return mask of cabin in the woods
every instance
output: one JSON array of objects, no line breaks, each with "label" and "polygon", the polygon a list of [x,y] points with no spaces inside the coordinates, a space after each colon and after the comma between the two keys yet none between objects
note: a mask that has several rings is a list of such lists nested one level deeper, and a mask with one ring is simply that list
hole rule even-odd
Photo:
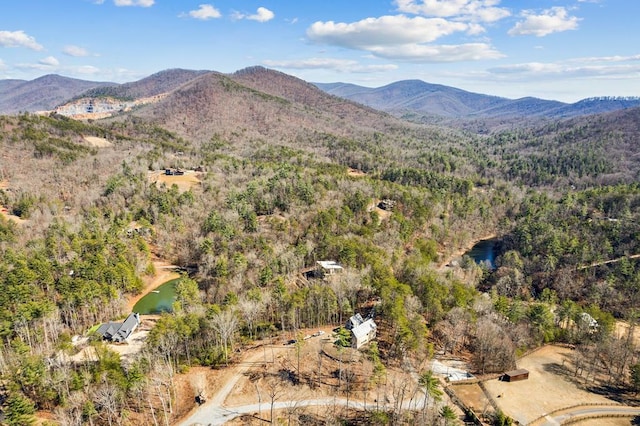
[{"label": "cabin in the woods", "polygon": [[102,324],[97,330],[96,333],[104,339],[112,342],[121,343],[127,340],[130,336],[133,333],[140,323],[140,317],[138,313],[131,313],[125,320],[124,322],[110,322]]},{"label": "cabin in the woods", "polygon": [[343,271],[343,267],[335,261],[329,260],[322,260],[316,262],[317,266],[317,272],[319,276],[324,277],[328,275],[333,275],[339,273]]},{"label": "cabin in the woods", "polygon": [[351,332],[351,337],[352,347],[358,349],[376,338],[377,326],[373,319],[373,310],[365,320],[359,312],[350,317],[345,324],[345,328]]}]

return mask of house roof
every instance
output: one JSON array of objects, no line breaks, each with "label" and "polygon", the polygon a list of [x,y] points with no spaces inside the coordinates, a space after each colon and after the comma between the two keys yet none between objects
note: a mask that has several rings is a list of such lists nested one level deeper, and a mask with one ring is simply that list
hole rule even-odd
[{"label": "house roof", "polygon": [[103,324],[95,331],[104,338],[118,342],[126,340],[140,323],[139,313],[130,313],[123,323],[115,322],[109,322]]},{"label": "house roof", "polygon": [[504,373],[506,375],[511,377],[516,376],[524,375],[529,373],[529,371],[525,369],[515,369],[517,370],[508,371]]},{"label": "house roof", "polygon": [[321,266],[323,269],[332,270],[341,270],[344,268],[335,261],[331,260],[325,260],[323,261],[317,261],[317,264]]},{"label": "house roof", "polygon": [[364,319],[362,318],[361,314],[357,313],[355,315],[351,316],[347,322],[346,327],[347,329],[351,329],[363,323]]},{"label": "house roof", "polygon": [[377,328],[377,326],[373,319],[368,319],[355,327],[351,330],[355,338],[359,340],[367,336],[371,331],[375,331]]}]

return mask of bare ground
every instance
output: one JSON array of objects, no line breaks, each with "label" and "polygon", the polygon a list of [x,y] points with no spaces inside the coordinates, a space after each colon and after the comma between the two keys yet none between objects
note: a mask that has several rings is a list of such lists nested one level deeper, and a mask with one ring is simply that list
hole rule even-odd
[{"label": "bare ground", "polygon": [[175,184],[180,192],[185,192],[201,184],[199,177],[200,172],[190,171],[186,171],[184,175],[167,175],[162,171],[154,171],[148,173],[148,178],[150,182],[155,182],[158,186],[164,183],[168,188]]},{"label": "bare ground", "polygon": [[366,176],[366,173],[360,170],[349,168],[347,172],[347,175],[353,177],[362,177]]},{"label": "bare ground", "polygon": [[112,143],[107,140],[103,138],[92,136],[84,136],[83,138],[87,143],[93,147],[102,148],[108,147],[112,146]]},{"label": "bare ground", "polygon": [[529,379],[512,383],[500,381],[495,379],[484,382],[486,389],[495,400],[502,411],[522,424],[526,424],[546,413],[566,407],[584,403],[614,404],[615,402],[603,396],[588,392],[579,387],[577,383],[571,380],[570,356],[573,350],[568,348],[557,346],[545,346],[518,361],[518,368],[524,368],[529,370]]},{"label": "bare ground", "polygon": [[19,217],[9,213],[7,209],[5,207],[1,206],[0,207],[0,215],[1,215],[6,218],[4,219],[10,220],[19,225],[24,223],[27,222],[27,221]]},{"label": "bare ground", "polygon": [[[188,373],[178,376],[179,385],[180,405],[193,407],[187,412],[181,411],[179,418],[184,419],[196,413],[197,407],[194,401],[196,387],[200,386],[209,400],[206,404],[216,407],[223,406],[229,409],[260,403],[261,412],[251,413],[265,420],[269,419],[270,394],[276,393],[275,400],[280,402],[285,401],[289,408],[279,411],[280,418],[286,418],[292,411],[302,411],[325,418],[332,415],[331,410],[340,409],[338,405],[330,404],[323,407],[297,407],[297,401],[307,401],[322,398],[344,398],[348,396],[350,400],[364,402],[371,406],[377,404],[390,410],[400,400],[396,398],[404,388],[402,403],[418,406],[424,400],[411,373],[402,367],[388,367],[385,380],[376,385],[370,382],[372,365],[361,351],[345,350],[341,353],[327,350],[332,347],[331,326],[312,329],[301,330],[302,335],[308,336],[321,329],[325,334],[306,339],[300,349],[300,373],[298,377],[298,348],[292,344],[286,344],[287,340],[299,335],[280,336],[274,340],[264,341],[240,354],[234,353],[235,363],[227,368],[215,369],[191,369]],[[353,384],[350,391],[346,392],[344,380],[340,389],[339,372],[342,368],[343,374],[353,374]],[[238,418],[235,424],[243,424]],[[299,377],[301,383],[295,384]],[[342,362],[335,358],[342,357]]]}]

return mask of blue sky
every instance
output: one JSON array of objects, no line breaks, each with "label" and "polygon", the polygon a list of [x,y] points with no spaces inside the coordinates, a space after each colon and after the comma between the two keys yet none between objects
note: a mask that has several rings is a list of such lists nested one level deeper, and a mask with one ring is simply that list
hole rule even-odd
[{"label": "blue sky", "polygon": [[640,0],[195,0],[3,0],[0,9],[0,79],[30,79],[53,73],[86,80],[124,82],[133,81],[168,68],[202,69],[229,72],[253,65],[262,65],[314,82],[346,82],[374,87],[405,79],[417,79],[476,92],[514,98],[533,96],[570,102],[592,96],[640,96],[640,30],[637,20],[640,15]]}]

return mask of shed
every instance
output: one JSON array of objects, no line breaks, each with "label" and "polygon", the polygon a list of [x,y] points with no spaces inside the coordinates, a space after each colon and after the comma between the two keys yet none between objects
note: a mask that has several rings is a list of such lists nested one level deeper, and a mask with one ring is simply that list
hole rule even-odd
[{"label": "shed", "polygon": [[529,376],[529,371],[525,369],[517,369],[511,371],[505,372],[501,379],[502,380],[508,382],[512,382],[516,381],[527,380]]}]

